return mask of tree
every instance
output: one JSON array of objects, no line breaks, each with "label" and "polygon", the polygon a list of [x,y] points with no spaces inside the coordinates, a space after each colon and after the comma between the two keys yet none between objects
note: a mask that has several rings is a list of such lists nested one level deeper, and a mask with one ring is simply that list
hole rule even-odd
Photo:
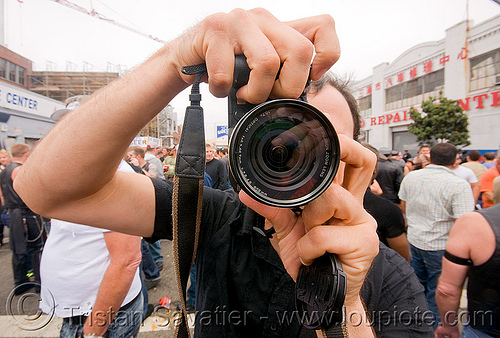
[{"label": "tree", "polygon": [[458,101],[448,99],[440,93],[439,98],[430,97],[429,100],[423,101],[421,107],[424,115],[412,107],[410,109],[410,115],[414,122],[408,126],[408,130],[416,136],[420,145],[426,143],[432,145],[436,142],[448,142],[458,146],[466,146],[470,145],[468,128],[468,116],[458,104]]}]

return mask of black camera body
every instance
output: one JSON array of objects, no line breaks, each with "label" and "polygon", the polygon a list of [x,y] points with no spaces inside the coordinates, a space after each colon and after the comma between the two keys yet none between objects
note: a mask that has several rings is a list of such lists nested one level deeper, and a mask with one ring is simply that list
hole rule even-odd
[{"label": "black camera body", "polygon": [[246,104],[237,104],[236,91],[248,82],[250,70],[243,55],[236,56],[233,87],[228,97],[229,160],[231,180],[235,189],[242,188],[249,196],[262,203],[273,206],[291,208],[305,205],[323,193],[333,181],[340,162],[340,148],[337,133],[328,118],[319,110],[306,102],[305,93],[298,99],[282,99],[270,100],[258,105]]}]

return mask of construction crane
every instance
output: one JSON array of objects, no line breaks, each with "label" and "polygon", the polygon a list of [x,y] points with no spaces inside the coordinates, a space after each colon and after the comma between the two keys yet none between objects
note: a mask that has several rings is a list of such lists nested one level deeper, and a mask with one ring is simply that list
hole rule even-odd
[{"label": "construction crane", "polygon": [[[99,13],[92,8],[90,11],[85,8],[66,0],[49,0],[56,3],[67,7],[98,19],[125,29],[142,36],[160,43],[165,44],[166,42],[152,35],[142,32],[139,30],[126,25],[111,19],[106,18],[105,16]],[[18,1],[22,3],[22,1],[18,0]]]}]

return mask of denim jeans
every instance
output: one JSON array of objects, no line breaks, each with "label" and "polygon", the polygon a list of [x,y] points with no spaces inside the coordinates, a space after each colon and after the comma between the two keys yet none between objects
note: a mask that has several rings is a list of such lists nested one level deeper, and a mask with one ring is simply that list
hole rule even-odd
[{"label": "denim jeans", "polygon": [[461,336],[461,338],[493,338],[493,337],[487,334],[472,328],[468,325],[465,325],[463,328]]},{"label": "denim jeans", "polygon": [[142,257],[142,270],[144,273],[145,279],[150,280],[154,280],[160,278],[160,273],[147,244],[143,238],[141,245]]},{"label": "denim jeans", "polygon": [[157,241],[153,243],[148,243],[148,246],[152,256],[154,260],[154,262],[163,261],[163,257],[161,253],[161,247],[160,240]]},{"label": "denim jeans", "polygon": [[442,258],[444,254],[444,250],[430,251],[422,250],[410,245],[412,257],[411,258],[411,264],[420,282],[425,287],[425,293],[429,308],[432,312],[434,316],[434,329],[436,329],[440,321],[440,317],[435,298],[435,293],[439,277],[441,273],[442,265]]},{"label": "denim jeans", "polygon": [[190,272],[190,285],[187,292],[187,297],[188,295],[187,301],[187,305],[191,305],[191,306],[195,307],[196,281],[196,268],[194,263]]},{"label": "denim jeans", "polygon": [[[149,300],[148,293],[146,285],[144,281],[144,278],[141,272],[140,276],[141,280],[141,292],[143,296],[143,316],[145,317],[147,313],[148,303],[149,305]],[[141,262],[139,269],[141,269],[138,271],[142,271],[142,269],[143,263]]]},{"label": "denim jeans", "polygon": [[[137,337],[143,317],[143,297],[141,292],[139,296],[128,306],[126,310],[119,310],[104,335],[104,337],[112,338],[131,337]],[[85,323],[66,321],[65,319],[61,328],[60,334],[60,338],[72,338],[79,337],[83,331],[83,324]]]}]

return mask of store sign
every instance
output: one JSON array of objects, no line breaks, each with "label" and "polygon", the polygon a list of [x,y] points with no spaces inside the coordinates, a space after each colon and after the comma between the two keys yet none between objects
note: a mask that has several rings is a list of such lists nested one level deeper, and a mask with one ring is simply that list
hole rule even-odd
[{"label": "store sign", "polygon": [[220,138],[226,136],[227,138],[228,134],[228,129],[227,125],[218,125],[217,128],[217,138]]},{"label": "store sign", "polygon": [[[464,111],[468,111],[471,109],[482,109],[486,107],[500,107],[500,90],[495,92],[487,93],[480,94],[462,99],[457,100],[459,105],[461,106]],[[410,116],[409,111],[406,110],[401,112],[391,113],[386,114],[375,117],[371,117],[369,125],[370,126],[389,124],[401,122],[408,121],[412,120]]]},{"label": "store sign", "polygon": [[218,144],[222,143],[226,143],[227,145],[228,139],[228,129],[227,125],[217,125],[216,128],[216,134],[217,138],[216,139]]},{"label": "store sign", "polygon": [[150,146],[151,148],[155,148],[161,146],[162,142],[161,143],[161,139],[152,137],[135,137],[131,144],[131,146],[138,146],[145,147]]},{"label": "store sign", "polygon": [[64,104],[60,102],[50,99],[24,89],[14,87],[0,82],[0,106],[14,110],[50,118],[51,114],[56,110],[64,108]]},{"label": "store sign", "polygon": [[480,94],[470,97],[463,99],[458,99],[458,103],[464,111],[469,111],[471,108],[471,104],[473,109],[482,109],[486,107],[484,106],[489,106],[493,107],[500,106],[500,90],[495,92]]},{"label": "store sign", "polygon": [[377,117],[371,117],[370,120],[370,126],[388,124],[407,121],[411,120],[411,118],[409,112],[405,110],[405,111],[393,113],[384,114]]}]

